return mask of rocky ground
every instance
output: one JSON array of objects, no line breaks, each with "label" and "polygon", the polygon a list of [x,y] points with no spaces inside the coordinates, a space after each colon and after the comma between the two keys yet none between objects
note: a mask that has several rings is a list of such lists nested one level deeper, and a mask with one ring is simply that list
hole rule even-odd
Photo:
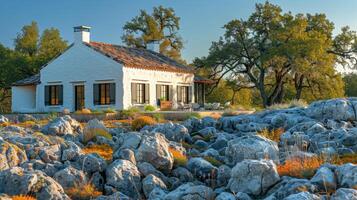
[{"label": "rocky ground", "polygon": [[[92,120],[82,128],[80,123],[68,116],[57,118],[45,125],[33,125],[30,129],[10,124],[5,117],[0,116],[0,122],[9,124],[0,129],[0,199],[10,199],[15,195],[29,195],[41,200],[60,200],[80,198],[85,199],[79,195],[73,195],[73,188],[91,185],[93,190],[88,190],[98,200],[135,199],[194,200],[213,199],[220,200],[279,199],[296,200],[300,199],[309,200],[327,199],[336,200],[346,200],[357,199],[357,165],[346,163],[339,164],[329,163],[329,159],[336,156],[357,153],[357,98],[316,101],[306,108],[294,108],[279,110],[269,110],[253,114],[228,117],[223,117],[217,120],[208,117],[201,119],[192,118],[181,123],[167,123],[144,127],[140,132],[134,132],[124,128],[106,128],[99,120]],[[326,163],[320,167],[308,178],[280,176],[276,166],[283,165],[287,160],[297,157],[322,157],[326,158]],[[113,151],[110,159],[103,157],[96,153],[85,153],[82,149],[97,145],[109,145]],[[284,129],[278,143],[258,134],[262,130]],[[32,120],[30,115],[19,116],[20,121]],[[84,187],[78,191],[88,192]],[[104,131],[111,135],[100,134]]]}]

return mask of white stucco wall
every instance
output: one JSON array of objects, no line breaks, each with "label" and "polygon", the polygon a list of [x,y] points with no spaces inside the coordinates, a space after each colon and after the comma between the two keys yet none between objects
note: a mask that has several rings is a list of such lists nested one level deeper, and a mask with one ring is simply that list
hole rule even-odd
[{"label": "white stucco wall", "polygon": [[[122,65],[88,47],[81,43],[76,43],[56,59],[51,62],[40,71],[41,77],[41,83],[37,87],[37,102],[36,104],[38,112],[62,111],[65,107],[73,112],[75,108],[75,102],[74,85],[84,85],[85,89],[85,108],[98,109],[110,107],[121,109],[123,108],[123,74]],[[115,105],[101,106],[95,106],[93,102],[93,83],[111,83],[116,82],[116,101]],[[45,85],[57,85],[62,83],[63,87],[63,106],[45,106],[44,99],[44,89]]]},{"label": "white stucco wall", "polygon": [[15,112],[36,112],[36,86],[13,86],[12,89],[12,111]]},{"label": "white stucco wall", "polygon": [[[177,94],[176,90],[178,85],[187,86],[194,86],[193,84],[194,74],[180,73],[168,72],[149,70],[123,67],[124,93],[124,98],[124,109],[133,106],[137,105],[132,105],[131,98],[131,82],[140,83],[148,83],[150,86],[150,104],[156,106],[156,84],[172,85],[173,91],[173,101],[175,108],[177,105]],[[193,90],[192,88],[192,102],[194,97]]]}]

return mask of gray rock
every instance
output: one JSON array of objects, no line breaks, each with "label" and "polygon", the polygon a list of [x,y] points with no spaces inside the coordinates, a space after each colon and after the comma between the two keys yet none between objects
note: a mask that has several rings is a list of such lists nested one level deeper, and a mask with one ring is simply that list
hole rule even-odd
[{"label": "gray rock", "polygon": [[307,115],[308,116],[317,119],[327,119],[340,120],[347,121],[352,120],[356,120],[354,110],[354,108],[352,104],[348,99],[344,98],[339,98],[341,99],[334,99],[322,101],[318,101],[314,102],[308,106],[308,107],[305,111]]},{"label": "gray rock", "polygon": [[191,172],[185,168],[183,167],[179,167],[173,170],[172,171],[172,175],[175,177],[179,178],[180,181],[184,183],[186,182],[190,182],[194,180],[194,178]]},{"label": "gray rock", "polygon": [[141,185],[141,175],[136,166],[131,162],[127,160],[116,160],[111,164],[107,167],[106,172],[106,185],[110,186],[130,197],[135,198],[133,199],[142,198],[140,197]]},{"label": "gray rock", "polygon": [[113,156],[113,160],[119,159],[123,159],[131,161],[134,165],[136,165],[136,161],[134,152],[130,149],[119,149],[115,152],[114,152]]},{"label": "gray rock", "polygon": [[200,200],[213,200],[214,198],[214,193],[212,189],[203,185],[196,185],[192,183],[187,183],[180,186],[166,195],[164,199],[167,200],[187,200],[191,199]]},{"label": "gray rock", "polygon": [[107,165],[105,160],[97,154],[93,153],[92,154],[82,155],[78,160],[79,163],[82,170],[88,173],[102,172],[106,169]]},{"label": "gray rock", "polygon": [[150,163],[144,162],[142,163],[140,163],[137,165],[138,169],[143,176],[147,176],[151,174],[152,174],[158,177],[165,182],[166,185],[167,183],[167,178],[162,172],[155,169]]},{"label": "gray rock", "polygon": [[81,127],[80,123],[73,119],[68,115],[65,115],[67,116],[57,118],[52,121],[46,125],[42,128],[42,132],[46,134],[55,135],[61,136],[67,134],[75,134],[81,132]]},{"label": "gray rock", "polygon": [[252,200],[250,196],[248,194],[241,192],[239,192],[235,195],[237,200]]},{"label": "gray rock", "polygon": [[316,185],[312,184],[309,180],[305,179],[300,179],[284,176],[279,183],[276,184],[273,188],[269,190],[269,194],[270,194],[268,199],[282,199],[287,197],[292,194],[296,194],[301,192],[304,191],[309,192],[313,194],[318,192],[318,189]]},{"label": "gray rock", "polygon": [[261,195],[265,193],[270,187],[280,180],[275,164],[270,160],[245,160],[237,164],[232,170],[231,174],[231,178],[229,181],[229,186],[230,190],[234,193],[240,192],[244,192],[248,194],[257,195]]},{"label": "gray rock", "polygon": [[192,174],[201,179],[215,179],[215,178],[217,175],[217,168],[215,167],[210,163],[202,158],[198,157],[194,158],[190,158],[187,164],[187,167]]},{"label": "gray rock", "polygon": [[352,163],[348,163],[338,167],[337,168],[335,172],[337,177],[339,187],[352,188],[353,188],[357,187],[357,165],[351,164]]},{"label": "gray rock", "polygon": [[199,149],[206,149],[208,147],[208,143],[202,140],[198,140],[193,144]]},{"label": "gray rock", "polygon": [[345,188],[340,188],[331,196],[331,200],[356,200],[357,198],[357,190],[353,189]]},{"label": "gray rock", "polygon": [[1,115],[0,116],[0,124],[4,123],[8,123],[9,121],[5,116]]},{"label": "gray rock", "polygon": [[205,127],[216,127],[217,122],[214,118],[207,116],[208,117],[204,117],[200,120],[202,121],[202,126]]},{"label": "gray rock", "polygon": [[121,136],[118,141],[119,143],[120,148],[135,149],[138,147],[141,141],[141,137],[140,133],[136,132],[131,132],[127,133],[123,133],[125,134]]},{"label": "gray rock", "polygon": [[62,155],[61,160],[64,161],[76,161],[82,153],[81,152],[81,148],[73,142],[69,141],[67,141],[68,147],[62,151]]},{"label": "gray rock", "polygon": [[65,189],[82,185],[86,184],[88,181],[83,171],[78,170],[70,166],[66,168],[55,173],[53,178]]},{"label": "gray rock", "polygon": [[95,172],[90,179],[89,178],[91,184],[94,186],[95,186],[96,189],[100,191],[103,191],[104,187],[105,181],[101,173],[97,172]]},{"label": "gray rock", "polygon": [[27,157],[25,152],[17,146],[16,145],[5,141],[0,139],[0,171],[11,168],[12,167],[17,166],[27,161]]},{"label": "gray rock", "polygon": [[148,198],[148,200],[160,200],[164,199],[167,193],[165,193],[167,192],[158,187],[157,187],[153,189]]},{"label": "gray rock", "polygon": [[231,177],[231,170],[232,172],[231,168],[226,165],[222,165],[218,168],[217,181],[217,185],[219,186],[223,186],[227,185],[229,180]]},{"label": "gray rock", "polygon": [[241,124],[236,124],[235,129],[240,131],[243,132],[258,132],[268,128],[269,126],[269,124],[262,123],[250,122],[249,123]]},{"label": "gray rock", "polygon": [[287,197],[283,199],[286,200],[320,200],[322,199],[318,196],[314,194],[312,194],[308,192],[301,192],[299,193],[290,195]]},{"label": "gray rock", "polygon": [[173,141],[179,142],[186,141],[190,141],[191,137],[190,137],[188,129],[184,126],[183,125],[170,122],[163,124],[158,124],[151,126],[144,127],[141,131],[158,132],[163,134],[168,140]]},{"label": "gray rock", "polygon": [[[86,143],[91,140],[97,137],[97,132],[104,132],[108,133],[109,131],[105,126],[103,122],[95,118],[89,121],[88,122],[85,126],[83,130],[83,141]],[[106,144],[111,142],[107,141],[106,142],[106,138],[103,138],[101,139],[105,141],[100,143],[104,143]]]},{"label": "gray rock", "polygon": [[318,186],[320,190],[328,192],[335,191],[337,187],[337,185],[335,175],[328,167],[322,167],[318,169],[318,170],[310,181],[314,184]]},{"label": "gray rock", "polygon": [[142,182],[142,186],[144,194],[148,199],[149,197],[149,196],[153,189],[157,188],[157,187],[162,189],[164,190],[168,189],[167,188],[164,182],[159,178],[154,175],[150,174],[144,178]]},{"label": "gray rock", "polygon": [[245,159],[257,159],[255,160],[264,159],[272,159],[275,163],[279,163],[279,150],[276,142],[270,140],[259,136],[243,136],[228,142],[228,146],[225,153],[226,157],[226,161],[229,165],[233,166],[237,163]]},{"label": "gray rock", "polygon": [[227,192],[223,192],[219,194],[215,199],[216,200],[236,200],[236,197],[232,194]]},{"label": "gray rock", "polygon": [[162,134],[158,133],[154,133],[153,135],[147,135],[143,136],[142,140],[135,154],[136,160],[139,162],[147,162],[153,165],[155,168],[165,172],[169,172],[172,169],[174,160],[172,155],[169,151],[169,144],[166,138]]},{"label": "gray rock", "polygon": [[56,161],[61,161],[61,156],[62,154],[60,145],[49,145],[51,146],[46,146],[40,149],[39,156],[43,162],[44,161],[46,163],[52,163]]},{"label": "gray rock", "polygon": [[18,121],[21,122],[32,121],[36,121],[36,117],[35,119],[32,115],[26,114],[22,114],[18,115]]},{"label": "gray rock", "polygon": [[227,147],[228,140],[224,138],[218,138],[210,145],[210,149],[211,148],[218,150],[222,150],[220,149]]},{"label": "gray rock", "polygon": [[198,134],[205,138],[210,138],[216,136],[217,131],[216,128],[212,127],[205,127],[205,128],[198,131]]},{"label": "gray rock", "polygon": [[55,199],[58,200],[71,200],[65,193],[63,189],[60,184],[59,184],[54,180],[50,177],[45,175],[42,171],[26,171],[19,167],[14,167],[8,170],[0,171],[0,193],[5,193],[10,195],[29,194],[36,194],[36,199],[41,200]]},{"label": "gray rock", "polygon": [[95,200],[132,200],[131,198],[124,194],[120,192],[116,192],[111,195],[107,196],[102,195],[96,198]]}]

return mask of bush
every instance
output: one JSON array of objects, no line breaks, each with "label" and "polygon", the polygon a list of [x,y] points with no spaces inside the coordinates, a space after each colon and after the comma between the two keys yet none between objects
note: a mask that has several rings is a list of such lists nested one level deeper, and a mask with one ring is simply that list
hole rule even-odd
[{"label": "bush", "polygon": [[104,112],[103,111],[98,109],[91,110],[91,113],[94,114],[103,114]]},{"label": "bush", "polygon": [[104,145],[92,145],[88,147],[86,147],[82,149],[82,153],[87,154],[96,153],[104,159],[108,161],[111,161],[112,159],[113,150],[112,147],[106,144],[102,144]]},{"label": "bush", "polygon": [[217,167],[221,166],[223,163],[219,161],[213,157],[209,156],[206,156],[202,158],[206,159],[205,160],[209,162],[213,165]]},{"label": "bush", "polygon": [[267,129],[263,129],[262,131],[258,132],[258,135],[260,135],[271,140],[276,142],[280,142],[280,137],[283,132],[284,134],[284,129],[282,128],[277,128],[279,129],[274,129],[270,131]]},{"label": "bush", "polygon": [[144,110],[147,111],[155,111],[156,109],[157,108],[151,105],[145,105]]},{"label": "bush", "polygon": [[298,100],[294,99],[287,103],[283,103],[275,104],[272,105],[267,108],[269,110],[273,110],[284,109],[298,107],[307,107],[307,103],[303,100]]},{"label": "bush", "polygon": [[115,108],[107,108],[102,111],[105,113],[116,113],[116,112]]},{"label": "bush", "polygon": [[133,130],[137,130],[137,131],[141,129],[145,126],[148,125],[152,125],[156,124],[155,118],[154,120],[152,117],[146,116],[140,116],[138,117],[137,118],[133,120],[132,124],[132,128]]},{"label": "bush", "polygon": [[90,114],[93,112],[89,109],[84,108],[84,109],[76,111],[75,110],[75,114]]},{"label": "bush", "polygon": [[14,195],[16,196],[12,196],[11,199],[14,200],[36,200],[36,198],[32,196],[28,195]]},{"label": "bush", "polygon": [[177,166],[186,166],[186,165],[188,161],[187,157],[184,155],[179,151],[173,148],[169,148],[169,151],[172,155],[174,159],[174,165]]},{"label": "bush", "polygon": [[157,122],[163,122],[165,120],[163,115],[160,113],[153,113],[152,116]]},{"label": "bush", "polygon": [[203,117],[198,113],[196,112],[191,112],[187,114],[186,114],[185,118],[187,119],[194,118],[198,118],[199,119]]},{"label": "bush", "polygon": [[284,164],[280,165],[278,165],[277,169],[280,176],[289,176],[299,178],[306,178],[310,179],[315,173],[318,168],[323,164],[323,160],[319,158],[315,157],[309,158],[311,157],[306,157],[308,158],[294,158],[286,160]]},{"label": "bush", "polygon": [[120,112],[120,116],[121,114],[122,118],[126,119],[129,118],[133,118],[139,114],[140,112],[139,108],[135,107],[130,107],[132,108],[121,110]]},{"label": "bush", "polygon": [[96,136],[102,136],[110,140],[112,139],[112,135],[107,131],[103,129],[99,128],[93,128],[95,129],[85,130],[83,133],[83,139],[84,143],[86,143],[96,138]]},{"label": "bush", "polygon": [[72,200],[73,199],[78,200],[83,200],[94,199],[102,194],[99,190],[98,192],[95,187],[91,184],[86,184],[82,185],[77,185],[71,188],[65,190],[66,194],[70,196]]}]

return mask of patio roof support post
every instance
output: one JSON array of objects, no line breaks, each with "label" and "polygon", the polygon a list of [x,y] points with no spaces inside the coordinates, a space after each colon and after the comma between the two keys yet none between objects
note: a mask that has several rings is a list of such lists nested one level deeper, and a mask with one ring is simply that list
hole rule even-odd
[{"label": "patio roof support post", "polygon": [[203,107],[205,103],[205,84],[202,84],[202,101],[203,99],[202,103],[203,101]]}]

